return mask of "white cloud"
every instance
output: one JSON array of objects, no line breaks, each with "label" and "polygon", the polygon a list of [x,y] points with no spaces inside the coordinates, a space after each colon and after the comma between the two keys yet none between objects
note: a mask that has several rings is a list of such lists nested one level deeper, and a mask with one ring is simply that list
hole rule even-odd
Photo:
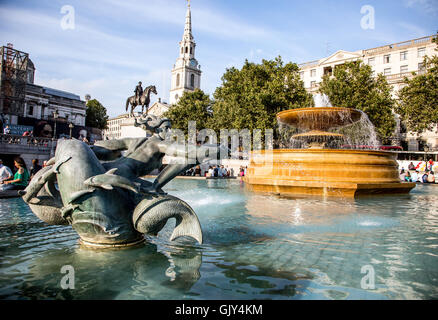
[{"label": "white cloud", "polygon": [[[103,31],[92,25],[85,24],[83,19],[76,19],[76,29],[65,31],[60,26],[60,16],[55,16],[23,9],[15,9],[0,7],[0,38],[14,43],[15,48],[29,53],[37,69],[35,83],[46,86],[75,93],[83,97],[88,93],[100,100],[107,108],[111,115],[119,114],[127,96],[131,95],[136,84],[140,80],[147,84],[156,84],[160,97],[167,99],[169,87],[166,82],[170,82],[170,70],[177,53],[169,53],[169,47],[176,46],[172,41],[150,37],[151,43],[145,41],[108,33]],[[15,21],[22,21],[18,25]],[[150,49],[153,42],[153,50]]]},{"label": "white cloud", "polygon": [[404,3],[406,7],[411,8],[416,8],[420,10],[425,12],[426,14],[430,14],[437,15],[438,13],[438,0],[404,0]]},{"label": "white cloud", "polygon": [[[256,38],[266,38],[272,35],[272,31],[265,27],[257,26],[242,21],[242,18],[232,13],[223,13],[204,7],[200,4],[191,8],[192,14],[192,23],[195,27],[196,32],[205,33],[229,39],[239,39],[245,41]],[[183,1],[176,2],[163,0],[134,1],[124,2],[126,1],[107,0],[108,6],[114,8],[106,13],[112,15],[116,14],[119,19],[123,19],[120,15],[137,19],[146,23],[158,22],[159,23],[167,23],[180,26],[184,25],[184,19],[186,11],[186,6]]]}]

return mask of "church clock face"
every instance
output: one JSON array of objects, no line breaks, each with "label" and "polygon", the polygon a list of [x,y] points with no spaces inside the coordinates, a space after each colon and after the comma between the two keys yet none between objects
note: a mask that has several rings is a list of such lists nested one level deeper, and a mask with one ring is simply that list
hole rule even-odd
[{"label": "church clock face", "polygon": [[197,65],[197,63],[195,59],[192,59],[190,60],[190,64],[192,67],[196,67]]}]

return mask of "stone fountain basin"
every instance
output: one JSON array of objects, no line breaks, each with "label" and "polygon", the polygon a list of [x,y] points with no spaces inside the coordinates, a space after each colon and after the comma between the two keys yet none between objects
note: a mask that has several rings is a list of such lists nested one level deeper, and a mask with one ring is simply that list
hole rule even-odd
[{"label": "stone fountain basin", "polygon": [[320,108],[311,107],[309,108],[303,108],[287,110],[281,112],[276,115],[279,122],[293,126],[302,130],[321,130],[325,131],[331,128],[345,126],[359,121],[362,115],[359,110],[339,107],[318,107]]},{"label": "stone fountain basin", "polygon": [[415,187],[415,183],[404,183],[399,180],[398,165],[396,161],[397,153],[382,151],[322,149],[283,149],[281,150],[265,150],[252,152],[247,174],[244,179],[248,187],[253,191],[270,192],[288,195],[307,195],[345,197],[353,197],[361,195],[401,193],[407,193]]}]

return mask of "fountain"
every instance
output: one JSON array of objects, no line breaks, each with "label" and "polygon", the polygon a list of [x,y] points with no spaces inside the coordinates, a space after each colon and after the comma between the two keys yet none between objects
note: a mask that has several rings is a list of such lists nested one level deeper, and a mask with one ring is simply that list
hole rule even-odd
[{"label": "fountain", "polygon": [[[367,150],[357,149],[358,145],[346,134],[340,133],[344,128],[353,126],[364,119],[369,121],[364,113],[355,109],[323,106],[288,110],[276,114],[278,122],[296,130],[302,131],[292,135],[289,144],[293,146],[300,145],[305,148],[266,150],[253,152],[245,181],[250,189],[254,191],[271,192],[282,194],[351,197],[362,195],[397,193],[408,193],[415,187],[415,183],[404,183],[400,181],[396,159],[397,155],[392,152],[378,150],[375,142],[360,144],[359,148],[371,148]],[[361,133],[369,138],[376,135],[372,133]],[[269,156],[272,161],[265,161]]]}]

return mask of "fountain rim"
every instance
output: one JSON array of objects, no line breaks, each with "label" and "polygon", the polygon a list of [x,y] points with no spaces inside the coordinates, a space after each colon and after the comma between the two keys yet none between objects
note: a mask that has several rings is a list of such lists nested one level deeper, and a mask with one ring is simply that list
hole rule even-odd
[{"label": "fountain rim", "polygon": [[277,119],[280,119],[282,115],[291,114],[293,114],[299,112],[307,112],[324,111],[337,112],[342,111],[355,112],[360,113],[361,111],[357,109],[353,108],[343,107],[305,107],[303,108],[298,108],[285,110],[280,112],[276,115]]},{"label": "fountain rim", "polygon": [[391,154],[395,155],[398,153],[393,151],[379,150],[374,150],[352,149],[275,149],[271,150],[254,150],[249,153],[253,155],[270,153],[271,152],[275,154],[290,153],[340,153],[355,154],[353,153],[361,154],[365,154],[386,155]]}]

